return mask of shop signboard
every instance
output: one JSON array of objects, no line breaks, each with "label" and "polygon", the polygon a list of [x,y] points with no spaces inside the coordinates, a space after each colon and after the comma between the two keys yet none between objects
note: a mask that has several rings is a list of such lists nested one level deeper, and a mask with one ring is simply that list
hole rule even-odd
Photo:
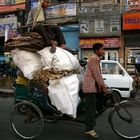
[{"label": "shop signboard", "polygon": [[16,11],[18,9],[25,9],[25,3],[23,3],[19,4],[8,5],[2,6],[4,5],[0,6],[0,12],[10,12],[8,11],[12,12],[10,11]]},{"label": "shop signboard", "polygon": [[8,30],[6,29],[10,30],[16,28],[17,28],[17,17],[12,17],[8,18],[2,18],[0,21],[0,36],[5,36],[5,30]]},{"label": "shop signboard", "polygon": [[123,30],[133,30],[140,29],[140,12],[136,12],[134,13],[124,13],[123,16]]},{"label": "shop signboard", "polygon": [[0,5],[7,5],[20,4],[25,3],[26,0],[0,0]]},{"label": "shop signboard", "polygon": [[94,46],[92,45],[96,43],[100,43],[104,44],[105,49],[106,48],[120,48],[120,38],[80,38],[80,48],[91,48]]}]

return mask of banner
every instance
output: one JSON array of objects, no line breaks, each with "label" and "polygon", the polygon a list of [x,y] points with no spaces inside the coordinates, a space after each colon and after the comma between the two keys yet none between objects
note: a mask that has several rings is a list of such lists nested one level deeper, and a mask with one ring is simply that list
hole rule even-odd
[{"label": "banner", "polygon": [[123,16],[123,30],[133,30],[140,29],[140,12],[136,12],[138,13],[124,13]]},{"label": "banner", "polygon": [[80,38],[80,48],[92,48],[93,46],[93,44],[98,43],[102,43],[103,44],[105,48],[119,48],[120,46],[120,38]]},{"label": "banner", "polygon": [[71,16],[76,16],[76,3],[68,3],[64,4],[61,4],[53,6],[51,6],[46,9],[46,14],[47,12],[46,17],[47,18],[52,18],[63,17],[68,16],[66,17]]},{"label": "banner", "polygon": [[25,9],[25,3],[21,4],[17,4],[11,5],[0,6],[0,12],[9,12],[16,11],[18,9]]}]

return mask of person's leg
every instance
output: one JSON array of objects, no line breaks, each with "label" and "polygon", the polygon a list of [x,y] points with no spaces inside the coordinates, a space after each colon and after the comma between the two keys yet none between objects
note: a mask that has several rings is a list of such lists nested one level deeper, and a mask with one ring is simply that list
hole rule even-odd
[{"label": "person's leg", "polygon": [[31,31],[33,32],[37,32],[38,34],[42,36],[45,42],[46,46],[51,46],[51,38],[50,40],[51,36],[50,37],[49,33],[46,32],[46,27],[40,23],[37,23],[33,28]]},{"label": "person's leg", "polygon": [[86,93],[85,97],[86,99],[86,112],[85,117],[86,121],[85,119],[86,123],[86,130],[87,132],[93,129],[93,128],[95,124],[95,120],[96,106],[96,95],[93,93]]},{"label": "person's leg", "polygon": [[57,40],[58,46],[65,45],[66,41],[65,43],[65,39],[61,30],[59,26],[55,25],[49,25],[50,30],[51,30],[55,37],[56,42]]}]

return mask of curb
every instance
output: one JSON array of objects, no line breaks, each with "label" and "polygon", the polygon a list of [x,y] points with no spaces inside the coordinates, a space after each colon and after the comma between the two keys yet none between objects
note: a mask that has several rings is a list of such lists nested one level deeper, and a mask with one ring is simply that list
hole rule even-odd
[{"label": "curb", "polygon": [[12,89],[0,89],[0,97],[13,97],[14,95],[14,90]]}]

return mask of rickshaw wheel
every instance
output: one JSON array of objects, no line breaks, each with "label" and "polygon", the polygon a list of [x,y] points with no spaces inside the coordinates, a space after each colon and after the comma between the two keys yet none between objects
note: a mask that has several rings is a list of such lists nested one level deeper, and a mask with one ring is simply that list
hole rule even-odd
[{"label": "rickshaw wheel", "polygon": [[28,101],[23,101],[18,103],[17,103],[14,108],[11,114],[10,119],[10,123],[12,127],[12,128],[16,134],[20,137],[24,139],[31,139],[35,138],[39,136],[43,129],[44,124],[44,120],[43,115],[40,109],[34,104]]}]

